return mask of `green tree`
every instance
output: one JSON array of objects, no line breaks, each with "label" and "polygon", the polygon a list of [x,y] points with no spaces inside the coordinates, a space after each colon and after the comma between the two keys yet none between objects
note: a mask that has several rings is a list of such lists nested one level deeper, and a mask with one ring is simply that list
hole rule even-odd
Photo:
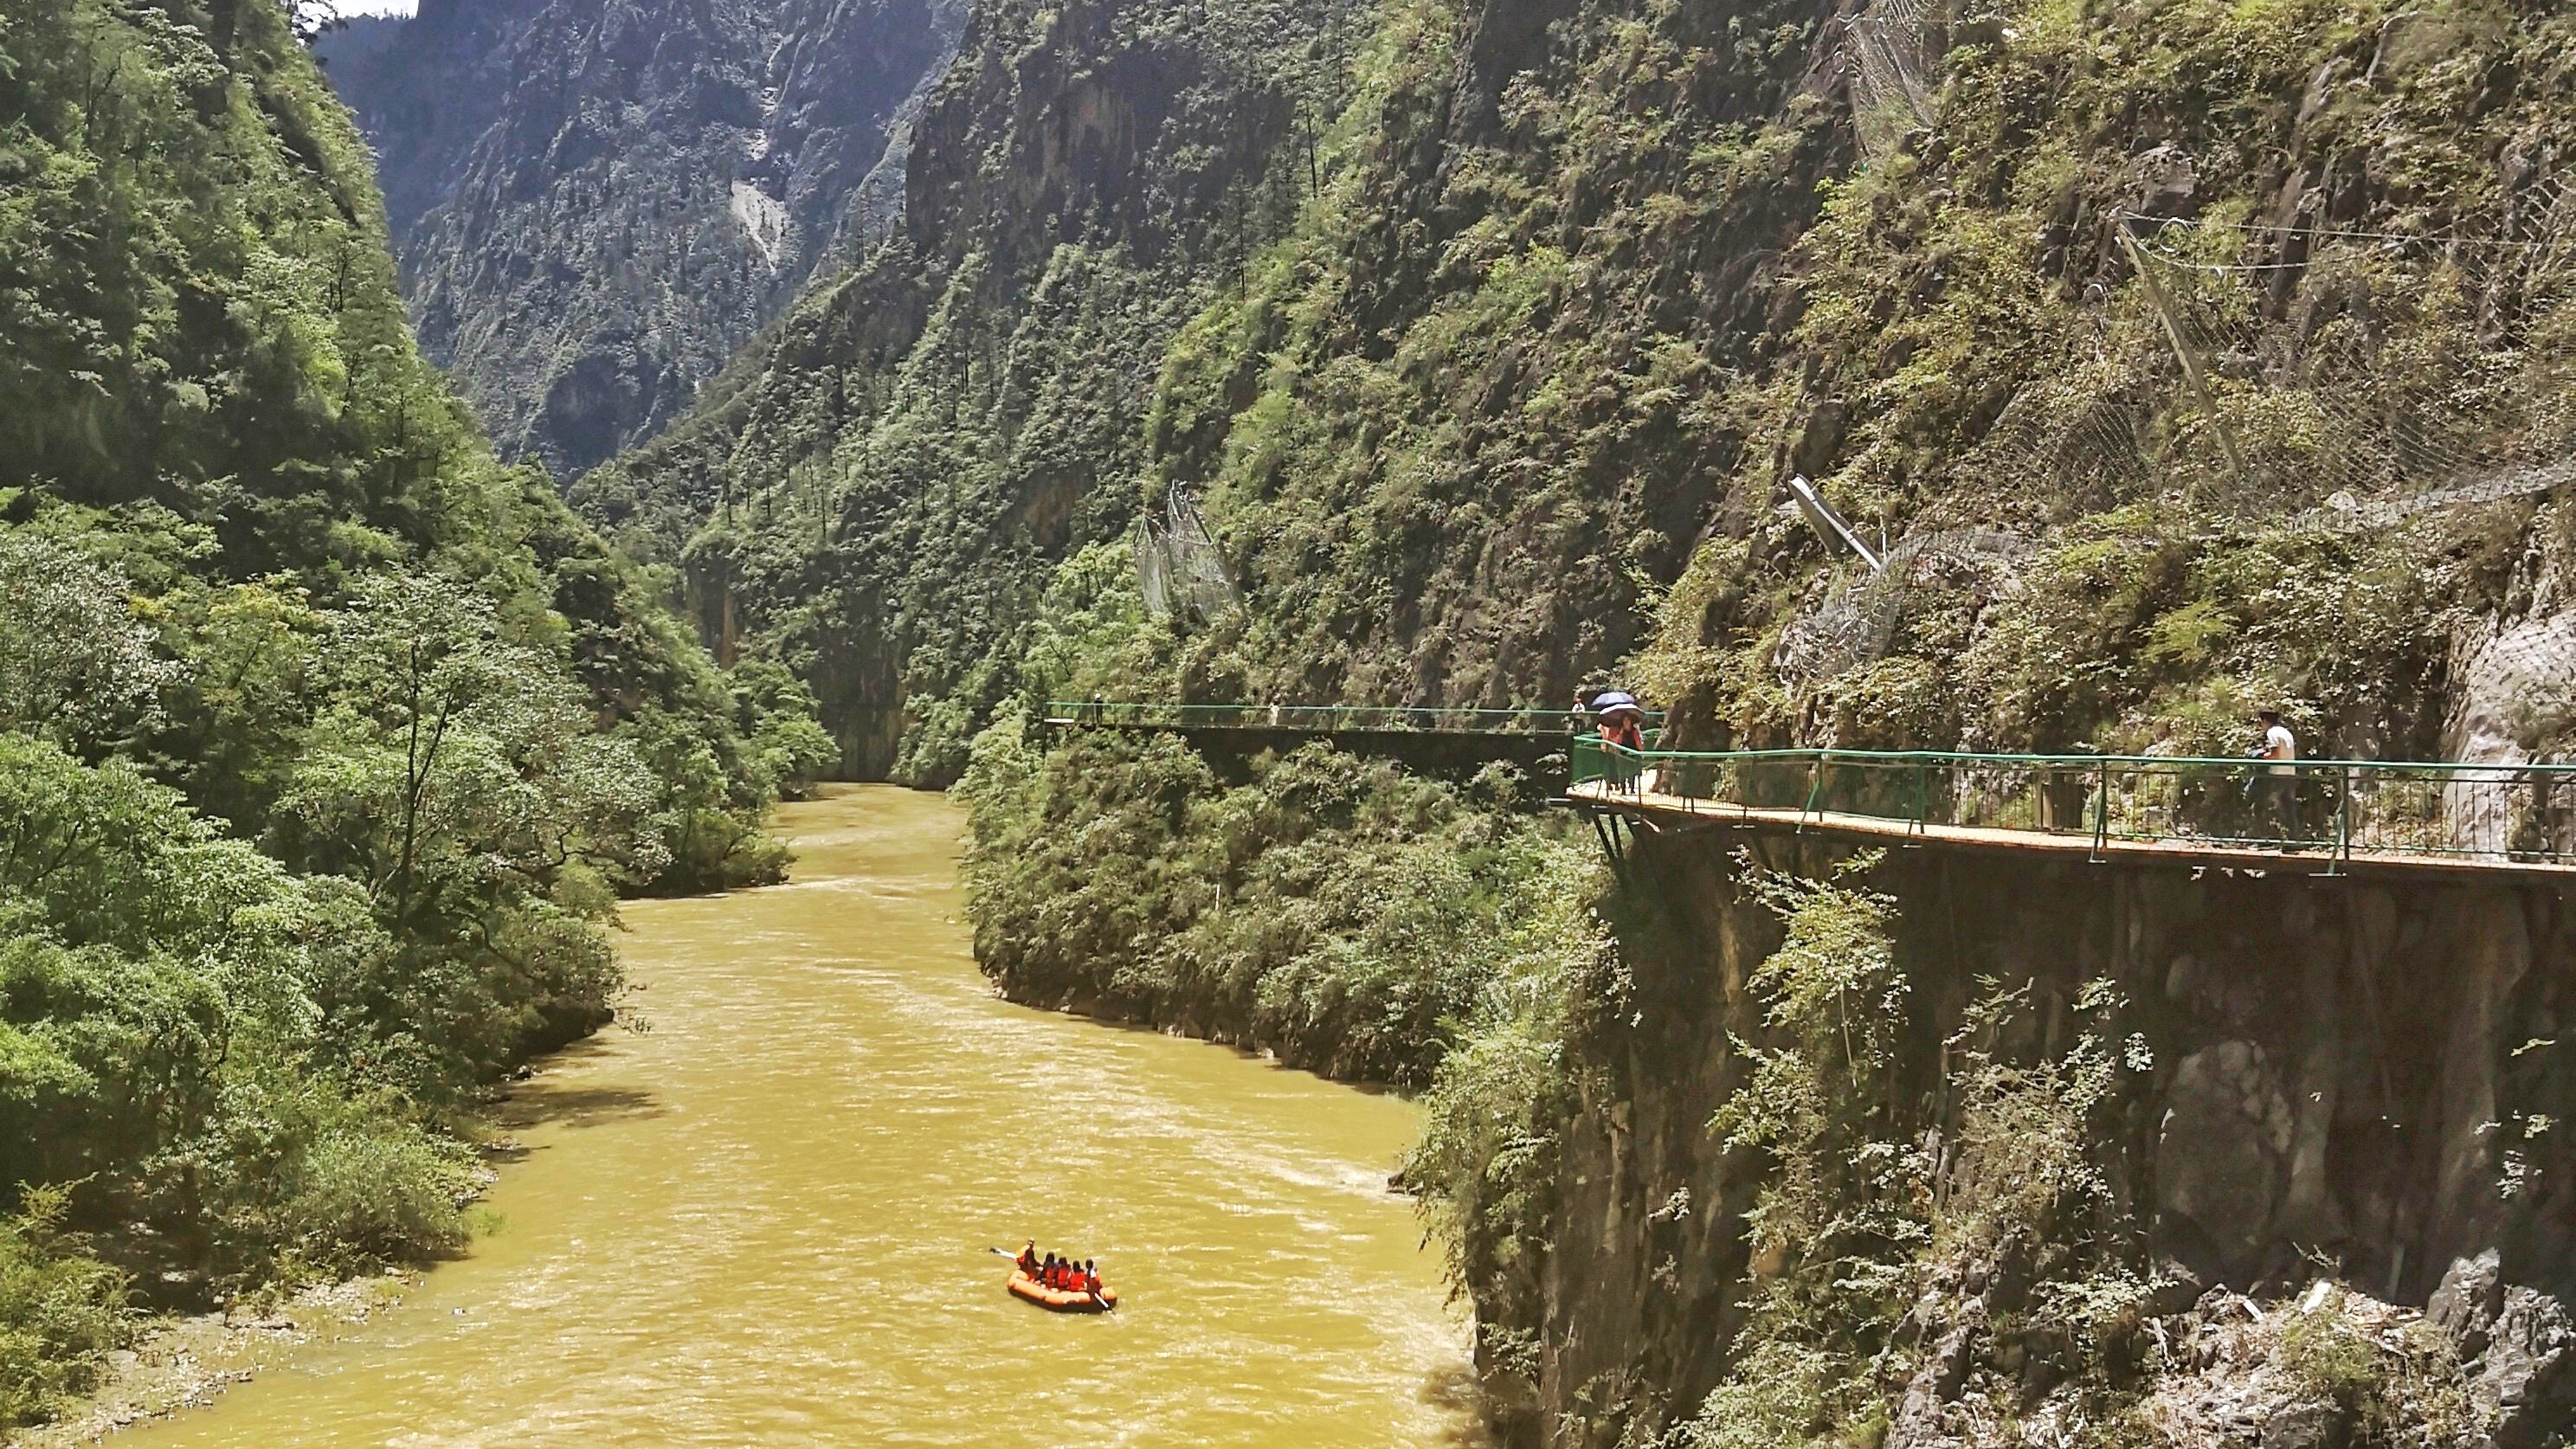
[{"label": "green tree", "polygon": [[180,671],[157,651],[153,630],[134,619],[129,603],[131,584],[116,571],[54,540],[16,533],[0,534],[0,729],[13,729],[67,743],[103,740],[151,724],[158,712],[161,692]]},{"label": "green tree", "polygon": [[491,934],[489,913],[533,897],[584,911],[604,905],[601,889],[616,879],[651,879],[667,860],[649,822],[656,795],[653,778],[624,742],[595,733],[585,698],[563,669],[525,645],[504,641],[491,602],[446,581],[394,575],[365,585],[351,605],[330,617],[319,674],[327,702],[317,713],[288,798],[308,864],[351,876],[367,887],[389,927],[426,940],[459,928]]}]

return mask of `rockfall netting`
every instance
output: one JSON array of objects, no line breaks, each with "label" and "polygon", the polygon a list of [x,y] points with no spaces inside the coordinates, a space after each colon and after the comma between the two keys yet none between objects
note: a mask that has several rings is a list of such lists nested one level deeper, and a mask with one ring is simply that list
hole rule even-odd
[{"label": "rockfall netting", "polygon": [[1162,517],[1141,517],[1133,534],[1140,591],[1147,610],[1158,618],[1179,615],[1203,621],[1214,619],[1240,606],[1240,597],[1202,515],[1184,487],[1175,485],[1167,496]]}]

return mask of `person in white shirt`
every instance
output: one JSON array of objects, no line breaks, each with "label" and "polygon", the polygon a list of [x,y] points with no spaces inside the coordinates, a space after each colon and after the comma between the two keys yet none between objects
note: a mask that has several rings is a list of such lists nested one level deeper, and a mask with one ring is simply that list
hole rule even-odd
[{"label": "person in white shirt", "polygon": [[2252,757],[2266,762],[2254,782],[2258,817],[2276,831],[2274,838],[2286,846],[2300,837],[2301,829],[2297,784],[2297,746],[2295,737],[2276,709],[2262,709],[2256,716],[2263,729],[2262,741]]}]

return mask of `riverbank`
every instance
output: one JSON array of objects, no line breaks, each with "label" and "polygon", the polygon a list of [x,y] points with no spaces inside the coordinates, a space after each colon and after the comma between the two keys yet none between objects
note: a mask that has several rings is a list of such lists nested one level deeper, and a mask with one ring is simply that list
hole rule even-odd
[{"label": "riverbank", "polygon": [[0,1439],[10,1449],[71,1449],[123,1428],[210,1405],[218,1395],[282,1361],[294,1349],[347,1330],[396,1305],[425,1278],[418,1272],[377,1275],[311,1286],[274,1303],[169,1319],[148,1330],[133,1348],[112,1352],[103,1381],[81,1404],[48,1424],[17,1430]]},{"label": "riverbank", "polygon": [[1228,780],[1178,738],[1089,733],[1050,743],[1000,725],[977,739],[973,764],[957,792],[970,806],[974,834],[965,861],[978,965],[1011,1001],[1155,1027],[1255,1051],[1338,1080],[1426,1090],[1452,1051],[1478,1031],[1493,992],[1554,972],[1566,953],[1586,950],[1597,855],[1555,822],[1532,814],[1520,772],[1500,765],[1459,786],[1316,745],[1250,762],[1247,779]]}]

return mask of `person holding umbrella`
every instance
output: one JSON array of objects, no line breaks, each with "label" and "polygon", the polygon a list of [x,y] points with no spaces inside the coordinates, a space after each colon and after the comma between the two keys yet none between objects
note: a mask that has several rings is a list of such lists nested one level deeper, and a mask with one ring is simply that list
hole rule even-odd
[{"label": "person holding umbrella", "polygon": [[1604,745],[1605,783],[1614,788],[1634,790],[1639,778],[1641,762],[1636,756],[1645,749],[1641,726],[1645,712],[1632,694],[1612,689],[1595,696],[1588,706],[1598,722],[1598,734]]}]

